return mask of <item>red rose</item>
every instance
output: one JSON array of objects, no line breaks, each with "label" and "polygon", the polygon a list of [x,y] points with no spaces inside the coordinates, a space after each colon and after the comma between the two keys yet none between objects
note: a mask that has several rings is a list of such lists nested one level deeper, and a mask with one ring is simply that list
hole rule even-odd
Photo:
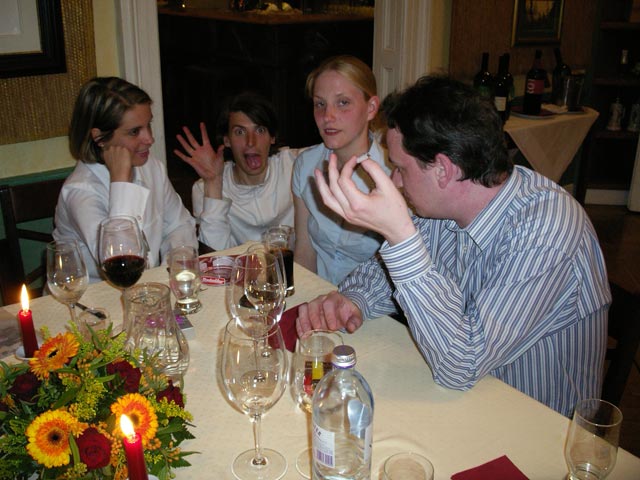
[{"label": "red rose", "polygon": [[95,428],[89,427],[78,437],[76,441],[79,451],[81,461],[85,464],[89,470],[106,467],[109,463],[111,452],[111,442]]},{"label": "red rose", "polygon": [[177,405],[184,409],[183,396],[179,387],[174,386],[171,380],[169,380],[169,385],[164,391],[158,392],[155,399],[159,402],[165,397],[169,403],[172,401]]},{"label": "red rose", "polygon": [[33,402],[35,396],[41,383],[41,382],[32,372],[28,371],[22,374],[21,374],[16,377],[12,386],[9,390],[9,393],[18,399],[27,402]]},{"label": "red rose", "polygon": [[117,361],[107,365],[107,373],[110,374],[118,373],[124,381],[124,390],[128,393],[134,393],[138,392],[141,375],[140,369],[133,367],[128,361]]}]

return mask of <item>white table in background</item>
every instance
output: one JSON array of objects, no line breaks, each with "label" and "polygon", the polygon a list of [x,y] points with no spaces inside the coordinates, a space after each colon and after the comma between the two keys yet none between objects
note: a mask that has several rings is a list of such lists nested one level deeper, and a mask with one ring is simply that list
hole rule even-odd
[{"label": "white table in background", "polygon": [[598,117],[598,112],[588,107],[583,107],[584,111],[580,113],[566,113],[538,119],[521,118],[512,114],[506,123],[504,128],[533,169],[554,181],[558,182],[578,151],[592,125]]},{"label": "white table in background", "polygon": [[[434,383],[430,371],[404,326],[389,317],[369,321],[354,334],[345,336],[345,342],[354,346],[358,359],[357,367],[372,386],[375,402],[372,480],[377,480],[381,462],[390,454],[404,450],[416,450],[427,456],[435,466],[435,480],[447,480],[453,474],[506,454],[530,479],[562,480],[567,472],[562,450],[570,420],[489,375],[468,392],[444,389]],[[183,449],[201,452],[188,458],[192,467],[176,469],[177,479],[233,479],[230,466],[236,454],[253,447],[252,429],[248,417],[233,408],[222,392],[217,375],[217,356],[221,345],[223,328],[229,318],[224,302],[224,287],[209,287],[201,293],[202,311],[190,317],[196,331],[190,343],[191,362],[185,381],[187,408],[194,416],[194,439],[183,444]],[[274,408],[265,415],[262,423],[263,445],[282,452],[290,463],[285,479],[301,479],[295,468],[295,457],[308,443],[308,417],[296,406],[288,390]],[[68,318],[67,308],[49,296],[32,300],[31,307],[37,329],[45,324],[55,333],[63,330]],[[310,300],[335,287],[296,264],[295,269],[296,294],[287,299],[288,307]],[[104,283],[91,284],[81,300],[84,304],[107,307],[116,326],[122,322],[122,310],[119,291]],[[620,448],[617,465],[608,480],[640,479],[640,459]],[[159,267],[145,272],[141,281],[169,282],[166,267]],[[19,305],[4,307],[13,315],[17,314]],[[245,248],[232,249],[235,254]]]}]

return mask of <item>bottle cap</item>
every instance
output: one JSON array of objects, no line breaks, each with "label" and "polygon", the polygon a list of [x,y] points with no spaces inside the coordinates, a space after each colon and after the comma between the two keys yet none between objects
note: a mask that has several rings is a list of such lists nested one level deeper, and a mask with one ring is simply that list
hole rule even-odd
[{"label": "bottle cap", "polygon": [[356,356],[355,351],[352,346],[346,345],[339,345],[334,348],[332,356],[332,361],[333,365],[339,368],[348,368],[353,367],[356,363]]}]

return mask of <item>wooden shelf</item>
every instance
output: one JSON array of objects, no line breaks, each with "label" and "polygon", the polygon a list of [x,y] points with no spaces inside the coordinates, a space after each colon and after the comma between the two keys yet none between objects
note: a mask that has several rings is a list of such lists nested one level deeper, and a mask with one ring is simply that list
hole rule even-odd
[{"label": "wooden shelf", "polygon": [[597,77],[593,79],[593,84],[599,86],[626,87],[640,87],[640,77]]},{"label": "wooden shelf", "polygon": [[632,30],[640,30],[640,22],[635,22],[613,21],[607,21],[601,23],[600,28],[603,30],[613,30],[617,31]]},{"label": "wooden shelf", "polygon": [[600,139],[623,140],[637,140],[640,132],[632,132],[624,130],[616,131],[605,130],[601,130],[594,133],[594,137]]}]

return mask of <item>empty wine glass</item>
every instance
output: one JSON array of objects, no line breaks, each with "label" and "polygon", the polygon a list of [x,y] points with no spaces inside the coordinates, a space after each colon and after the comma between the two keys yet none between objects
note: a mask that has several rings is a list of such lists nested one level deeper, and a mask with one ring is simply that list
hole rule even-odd
[{"label": "empty wine glass", "polygon": [[[293,398],[302,410],[310,414],[312,409],[311,401],[315,387],[322,377],[333,369],[331,358],[334,347],[343,344],[342,336],[337,332],[325,330],[310,330],[298,339],[293,357],[292,373],[293,377],[291,384]],[[312,452],[311,448],[306,448],[296,457],[296,468],[301,475],[306,478],[311,478],[311,458]]]},{"label": "empty wine glass", "polygon": [[47,285],[49,290],[54,297],[61,302],[67,305],[70,311],[71,318],[74,324],[78,325],[75,313],[75,305],[87,289],[88,281],[88,273],[78,246],[76,241],[53,241],[48,244],[46,249],[47,261]]},{"label": "empty wine glass", "polygon": [[278,324],[274,324],[259,337],[251,337],[232,320],[225,327],[223,350],[221,362],[221,377],[227,398],[253,421],[254,449],[248,450],[238,455],[232,465],[232,472],[239,480],[276,480],[283,477],[287,469],[286,459],[278,451],[262,448],[261,437],[261,416],[274,405],[282,396],[286,388],[288,367],[287,356],[283,338]]},{"label": "empty wine glass", "polygon": [[603,480],[613,469],[616,462],[622,416],[621,411],[614,405],[601,399],[586,399],[578,402],[569,429],[565,447],[565,457],[569,470],[568,480]]},{"label": "empty wine glass", "polygon": [[194,247],[188,246],[179,246],[172,249],[169,254],[169,268],[170,286],[176,298],[176,302],[175,306],[183,314],[191,314],[200,311],[202,304],[198,298],[201,282],[198,253]]},{"label": "empty wine glass", "polygon": [[103,272],[108,281],[117,288],[123,290],[135,284],[140,278],[146,266],[146,242],[143,237],[142,232],[137,221],[134,217],[123,215],[108,217],[100,223],[98,257]]},{"label": "empty wine glass", "polygon": [[261,337],[277,323],[284,308],[284,287],[280,267],[275,255],[265,250],[238,256],[235,260],[230,280],[227,286],[227,301],[231,315],[239,326],[254,337]]}]

